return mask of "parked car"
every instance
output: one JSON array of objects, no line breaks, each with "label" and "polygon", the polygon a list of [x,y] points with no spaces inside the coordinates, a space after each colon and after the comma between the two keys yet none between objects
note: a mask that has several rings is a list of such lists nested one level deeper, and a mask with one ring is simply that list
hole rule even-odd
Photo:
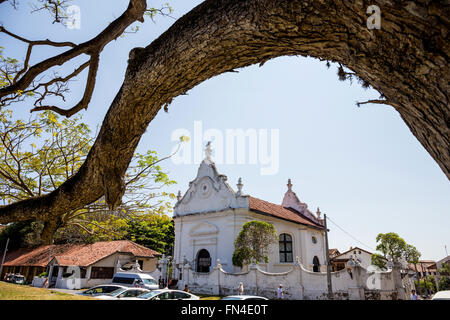
[{"label": "parked car", "polygon": [[438,292],[433,296],[431,300],[450,300],[450,290],[443,290],[445,291],[440,291]]},{"label": "parked car", "polygon": [[127,287],[119,285],[99,285],[80,292],[77,292],[78,295],[89,296],[93,296],[104,295],[112,292],[116,290],[121,288],[126,289]]},{"label": "parked car", "polygon": [[156,280],[151,276],[147,274],[143,273],[121,272],[114,274],[113,281],[112,279],[112,284],[120,285],[128,287],[134,287],[138,286],[147,289],[152,290],[159,289],[159,286]]},{"label": "parked car", "polygon": [[26,279],[25,278],[23,275],[17,274],[9,274],[5,276],[5,281],[16,284],[25,284]]},{"label": "parked car", "polygon": [[248,295],[232,295],[224,297],[220,300],[270,300],[266,298],[265,297]]},{"label": "parked car", "polygon": [[183,291],[178,290],[164,289],[161,289],[157,290],[153,290],[149,292],[143,294],[139,296],[135,299],[133,300],[140,300],[138,299],[145,300],[200,300],[200,297],[197,296]]},{"label": "parked car", "polygon": [[147,289],[141,288],[120,288],[116,290],[104,295],[100,295],[95,297],[95,298],[103,300],[117,300],[115,299],[127,300],[135,298],[145,293],[151,292]]}]

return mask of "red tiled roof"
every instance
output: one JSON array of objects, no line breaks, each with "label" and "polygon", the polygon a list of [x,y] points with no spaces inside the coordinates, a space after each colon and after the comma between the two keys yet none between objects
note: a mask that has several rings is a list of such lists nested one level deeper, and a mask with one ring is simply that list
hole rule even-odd
[{"label": "red tiled roof", "polygon": [[5,260],[5,266],[39,266],[44,267],[55,257],[59,265],[64,266],[88,266],[115,253],[128,253],[138,257],[154,257],[161,254],[153,250],[137,244],[131,241],[125,240],[120,241],[98,242],[91,244],[73,244],[53,245],[50,252],[50,246],[41,246],[35,249],[21,249],[8,253]]},{"label": "red tiled roof", "polygon": [[267,214],[272,216],[293,222],[314,227],[320,229],[324,229],[324,226],[310,220],[297,211],[291,208],[286,208],[280,205],[275,204],[256,198],[249,196],[249,209],[255,212],[260,213]]},{"label": "red tiled roof", "polygon": [[353,247],[348,250],[344,252],[337,255],[338,256],[333,257],[333,259],[339,259],[339,257],[343,256],[352,251],[357,251],[359,250],[367,253],[371,255],[374,254],[370,252],[361,248],[357,247]]},{"label": "red tiled roof", "polygon": [[339,255],[340,253],[338,249],[336,248],[331,248],[333,249],[329,249],[329,254],[330,256],[335,255]]},{"label": "red tiled roof", "polygon": [[415,271],[417,266],[417,271],[420,272],[435,272],[437,271],[437,267],[435,261],[431,260],[420,260],[416,266],[415,268],[414,264],[410,264],[410,269]]}]

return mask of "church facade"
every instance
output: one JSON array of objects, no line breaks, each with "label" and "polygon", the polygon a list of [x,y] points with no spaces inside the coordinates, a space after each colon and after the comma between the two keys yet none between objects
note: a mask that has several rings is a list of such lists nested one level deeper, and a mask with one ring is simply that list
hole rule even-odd
[{"label": "church facade", "polygon": [[182,267],[188,264],[193,272],[204,273],[211,272],[218,259],[224,271],[231,273],[238,273],[244,271],[232,264],[232,257],[235,249],[234,241],[241,230],[244,223],[254,220],[264,221],[273,224],[276,230],[279,242],[271,246],[268,264],[260,263],[258,267],[262,270],[268,272],[285,272],[292,269],[298,258],[307,269],[312,272],[326,272],[326,251],[324,222],[321,218],[319,208],[316,214],[312,213],[305,203],[301,202],[293,191],[291,181],[289,180],[282,204],[275,204],[244,194],[242,180],[238,180],[236,192],[228,183],[226,176],[219,173],[207,150],[207,155],[200,165],[196,178],[189,183],[189,188],[182,197],[180,192],[174,210],[174,219],[175,227],[174,266],[173,276],[178,279],[182,278]]}]

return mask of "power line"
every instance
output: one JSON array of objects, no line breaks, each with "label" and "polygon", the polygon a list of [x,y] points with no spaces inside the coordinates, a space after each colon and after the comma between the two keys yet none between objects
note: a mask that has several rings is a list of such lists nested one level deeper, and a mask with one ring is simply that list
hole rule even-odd
[{"label": "power line", "polygon": [[327,220],[329,220],[331,222],[342,231],[353,239],[355,240],[364,246],[372,250],[373,251],[377,251],[377,250],[371,247],[359,240],[348,232],[346,231],[336,223],[327,216]]}]

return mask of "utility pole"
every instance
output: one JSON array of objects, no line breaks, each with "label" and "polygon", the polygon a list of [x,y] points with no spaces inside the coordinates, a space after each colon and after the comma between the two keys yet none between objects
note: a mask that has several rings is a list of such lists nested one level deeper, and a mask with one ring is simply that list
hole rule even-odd
[{"label": "utility pole", "polygon": [[328,296],[329,300],[333,300],[332,282],[331,277],[331,270],[329,252],[328,236],[327,221],[327,216],[328,215],[324,214],[324,220],[325,234],[326,254],[327,278],[328,292]]},{"label": "utility pole", "polygon": [[8,237],[7,240],[5,248],[3,255],[2,261],[0,267],[0,276],[1,276],[3,269],[3,267],[7,251],[8,251],[9,239]]}]

